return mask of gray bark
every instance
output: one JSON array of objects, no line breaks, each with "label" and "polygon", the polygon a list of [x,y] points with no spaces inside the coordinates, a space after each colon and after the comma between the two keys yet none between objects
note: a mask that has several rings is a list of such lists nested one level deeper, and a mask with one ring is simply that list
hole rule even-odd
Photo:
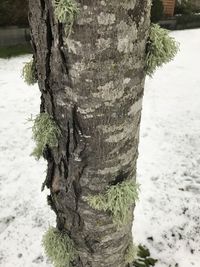
[{"label": "gray bark", "polygon": [[31,27],[32,41],[37,68],[39,87],[41,91],[41,112],[46,111],[52,116],[61,129],[62,135],[59,140],[59,149],[47,149],[44,154],[48,162],[47,178],[44,184],[49,188],[51,193],[48,199],[57,216],[57,227],[61,230],[65,229],[73,240],[80,257],[72,265],[78,267],[125,267],[124,255],[131,238],[132,220],[118,230],[113,223],[110,214],[92,209],[84,200],[85,196],[92,195],[105,192],[107,186],[119,183],[127,179],[136,179],[136,163],[138,155],[139,128],[140,124],[145,73],[145,49],[149,26],[150,0],[128,0],[124,1],[108,0],[79,0],[79,14],[74,24],[72,33],[68,39],[65,33],[64,26],[56,21],[51,0],[29,0],[30,12],[29,17]]}]

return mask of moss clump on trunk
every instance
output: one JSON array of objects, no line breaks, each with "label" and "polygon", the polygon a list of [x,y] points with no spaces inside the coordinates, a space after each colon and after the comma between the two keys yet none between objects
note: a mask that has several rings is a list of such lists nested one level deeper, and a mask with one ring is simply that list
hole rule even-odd
[{"label": "moss clump on trunk", "polygon": [[125,224],[129,221],[130,217],[130,213],[131,211],[130,207],[135,203],[138,198],[138,191],[139,187],[133,180],[129,180],[123,182],[116,185],[110,186],[105,193],[99,194],[94,196],[90,196],[86,197],[86,200],[91,207],[97,210],[104,211],[110,211],[113,217],[113,222],[118,226],[124,225]]},{"label": "moss clump on trunk", "polygon": [[37,76],[36,67],[34,59],[33,59],[29,62],[25,63],[25,64],[22,71],[22,75],[24,79],[25,82],[29,85],[35,85],[33,84],[37,83]]},{"label": "moss clump on trunk", "polygon": [[50,227],[43,237],[42,243],[44,247],[45,252],[47,256],[51,262],[56,267],[69,267],[71,262],[75,259],[76,255],[76,251],[75,250],[73,241],[70,238],[65,232],[61,232],[57,229],[53,227]]},{"label": "moss clump on trunk", "polygon": [[125,252],[125,262],[128,264],[134,263],[132,262],[136,259],[138,252],[138,247],[132,243],[134,242],[132,241],[131,241],[127,248]]},{"label": "moss clump on trunk", "polygon": [[169,31],[160,27],[160,26],[156,24],[152,24],[150,29],[150,33],[149,38],[147,45],[146,68],[147,75],[152,76],[157,68],[169,62],[174,58],[178,51],[179,47],[178,43],[176,41],[173,37],[169,36]]},{"label": "moss clump on trunk", "polygon": [[36,143],[36,146],[32,154],[34,156],[38,159],[42,156],[46,146],[53,148],[58,146],[58,138],[61,134],[60,130],[50,115],[46,113],[41,113],[35,118],[33,127],[32,128],[33,134],[33,138]]},{"label": "moss clump on trunk", "polygon": [[71,27],[74,21],[76,14],[77,16],[78,11],[77,2],[76,4],[75,0],[54,0],[54,9],[55,7],[54,13],[57,20],[61,23],[69,25]]}]

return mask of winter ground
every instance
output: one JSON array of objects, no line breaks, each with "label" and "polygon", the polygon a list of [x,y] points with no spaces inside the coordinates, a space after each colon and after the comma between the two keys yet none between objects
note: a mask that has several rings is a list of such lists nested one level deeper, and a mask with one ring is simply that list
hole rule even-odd
[{"label": "winter ground", "polygon": [[[135,212],[134,234],[136,242],[148,245],[154,257],[160,259],[156,267],[200,267],[200,115],[200,77],[199,73],[200,51],[200,30],[174,32],[173,34],[180,43],[180,51],[174,62],[169,64],[158,71],[153,79],[147,79],[145,92],[140,145],[140,154],[138,162],[138,180],[141,185],[140,199]],[[21,67],[31,56],[27,56],[6,60],[0,59],[0,168],[0,267],[47,267],[52,265],[46,262],[41,245],[41,236],[49,224],[54,224],[55,216],[46,204],[46,196],[47,192],[41,193],[40,188],[45,176],[46,165],[43,161],[37,162],[30,155],[34,145],[31,139],[31,131],[27,118],[39,112],[39,101],[40,95],[36,86],[28,88],[20,77]]]}]

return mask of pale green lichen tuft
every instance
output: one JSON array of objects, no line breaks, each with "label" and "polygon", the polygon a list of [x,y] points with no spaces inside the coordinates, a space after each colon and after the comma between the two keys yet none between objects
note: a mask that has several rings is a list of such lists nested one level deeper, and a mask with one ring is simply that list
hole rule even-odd
[{"label": "pale green lichen tuft", "polygon": [[37,77],[35,61],[34,60],[30,60],[32,61],[25,63],[25,64],[22,71],[22,76],[25,82],[29,85],[35,85],[33,84],[37,83]]},{"label": "pale green lichen tuft", "polygon": [[113,218],[113,222],[118,226],[124,225],[128,222],[131,215],[131,206],[135,203],[138,198],[138,191],[139,187],[133,180],[129,180],[109,187],[108,188],[105,193],[99,194],[94,196],[90,196],[86,197],[86,200],[91,207],[97,210],[103,211],[107,211],[111,212]]},{"label": "pale green lichen tuft", "polygon": [[127,248],[125,252],[125,262],[126,264],[130,264],[133,263],[137,256],[138,252],[138,248],[134,243],[133,245],[133,241],[131,241]]},{"label": "pale green lichen tuft", "polygon": [[74,21],[76,14],[77,16],[78,10],[77,4],[75,0],[54,0],[54,9],[55,7],[54,13],[57,20],[61,23],[67,24],[71,28]]},{"label": "pale green lichen tuft", "polygon": [[156,24],[152,24],[150,30],[150,34],[149,39],[147,45],[146,67],[146,69],[147,75],[152,76],[157,68],[169,62],[174,58],[177,53],[179,49],[179,45],[173,37],[169,36],[169,31],[160,27],[160,26]]},{"label": "pale green lichen tuft", "polygon": [[37,115],[35,119],[33,120],[34,122],[32,129],[33,133],[33,138],[36,144],[36,146],[33,152],[32,151],[32,155],[36,157],[36,159],[40,159],[40,158],[43,154],[44,150],[47,146],[51,148],[57,147],[58,145],[58,138],[61,134],[60,130],[50,115],[46,113],[42,113],[38,115]]},{"label": "pale green lichen tuft", "polygon": [[57,229],[53,227],[50,227],[43,237],[42,244],[44,248],[45,252],[47,256],[51,262],[55,267],[69,267],[71,262],[75,259],[76,255],[76,252],[74,247],[74,243],[70,238],[65,232],[61,232]]}]

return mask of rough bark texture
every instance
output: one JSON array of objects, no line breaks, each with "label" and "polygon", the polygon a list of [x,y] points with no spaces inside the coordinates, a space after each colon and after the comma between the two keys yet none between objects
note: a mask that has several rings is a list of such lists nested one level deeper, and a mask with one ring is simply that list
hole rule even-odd
[{"label": "rough bark texture", "polygon": [[145,49],[149,26],[150,0],[126,0],[122,1],[110,0],[79,0],[79,14],[74,24],[72,33],[68,39],[65,33],[64,26],[56,21],[51,0],[29,0],[30,13],[29,18],[31,27],[32,41],[37,67],[39,87],[41,91],[41,112],[47,111],[54,119],[61,129],[62,135],[59,141],[59,148],[53,150],[47,149],[44,155],[48,161],[48,169],[45,184],[50,189],[51,195],[47,198],[57,216],[57,226],[60,230],[65,229],[75,243],[79,256],[72,266],[79,267],[125,267],[124,253],[132,237],[131,233],[132,221],[117,230],[109,213],[93,210],[84,200],[85,196],[92,195],[105,192],[107,186],[119,183],[127,179],[136,179],[136,162],[138,154],[138,144],[144,82]]}]

